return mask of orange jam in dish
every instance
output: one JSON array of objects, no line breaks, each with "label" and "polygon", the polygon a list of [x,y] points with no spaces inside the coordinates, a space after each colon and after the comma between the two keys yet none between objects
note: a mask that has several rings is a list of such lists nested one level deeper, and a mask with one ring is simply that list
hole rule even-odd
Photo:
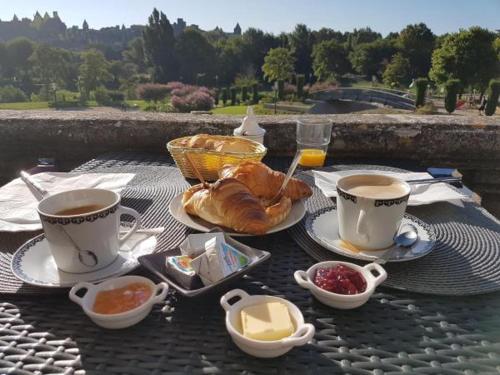
[{"label": "orange jam in dish", "polygon": [[131,310],[141,305],[147,301],[153,293],[149,285],[144,283],[136,282],[137,283],[132,283],[120,288],[98,292],[93,306],[93,312],[101,314],[117,314]]}]

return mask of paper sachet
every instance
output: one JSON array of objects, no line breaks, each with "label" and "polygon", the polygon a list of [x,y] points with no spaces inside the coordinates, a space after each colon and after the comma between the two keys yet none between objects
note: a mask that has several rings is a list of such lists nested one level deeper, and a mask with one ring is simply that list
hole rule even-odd
[{"label": "paper sachet", "polygon": [[192,258],[195,258],[206,252],[205,251],[205,243],[211,239],[216,238],[221,242],[225,242],[224,235],[223,233],[203,233],[199,234],[194,234],[188,235],[184,241],[179,245],[180,250],[182,255],[188,256]]},{"label": "paper sachet", "polygon": [[205,244],[205,253],[194,259],[191,264],[196,273],[198,274],[205,285],[210,285],[224,278],[246,266],[249,262],[249,258],[239,251],[225,242],[223,235],[222,234],[222,239],[219,237],[215,237],[209,240]]}]

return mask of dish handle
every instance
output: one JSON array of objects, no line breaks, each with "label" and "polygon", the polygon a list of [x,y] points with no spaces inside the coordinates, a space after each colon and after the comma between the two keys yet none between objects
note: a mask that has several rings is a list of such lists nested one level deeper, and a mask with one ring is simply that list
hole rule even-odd
[{"label": "dish handle", "polygon": [[300,346],[305,344],[312,339],[315,333],[315,326],[309,323],[306,323],[299,328],[292,336],[282,339],[281,342],[282,345],[287,347],[292,346]]},{"label": "dish handle", "polygon": [[[154,294],[155,295],[153,299],[152,300],[153,304],[161,303],[165,298],[168,292],[169,287],[167,283],[163,282],[156,284]],[[157,293],[160,292],[159,294]]]},{"label": "dish handle", "polygon": [[310,289],[310,285],[311,285],[310,281],[308,280],[308,276],[306,272],[302,270],[295,271],[294,276],[294,277],[296,281],[299,285],[300,286],[305,289]]},{"label": "dish handle", "polygon": [[[385,281],[387,277],[387,273],[383,267],[379,264],[374,262],[375,263],[370,263],[364,266],[363,268],[368,271],[369,275],[371,276],[374,281],[375,285],[376,286],[380,285],[383,281]],[[377,273],[378,271],[378,276],[374,276],[372,272],[374,269]]]},{"label": "dish handle", "polygon": [[69,293],[69,298],[74,302],[80,305],[81,306],[83,306],[83,300],[84,298],[78,296],[76,293],[82,289],[87,289],[87,290],[84,295],[85,296],[88,292],[91,289],[95,287],[95,285],[87,282],[80,282],[78,283],[72,287]]},{"label": "dish handle", "polygon": [[240,299],[244,299],[250,295],[243,290],[239,289],[233,289],[221,297],[220,302],[221,306],[223,307],[226,312],[230,310],[233,304],[229,304],[229,300],[235,297],[240,297]]}]

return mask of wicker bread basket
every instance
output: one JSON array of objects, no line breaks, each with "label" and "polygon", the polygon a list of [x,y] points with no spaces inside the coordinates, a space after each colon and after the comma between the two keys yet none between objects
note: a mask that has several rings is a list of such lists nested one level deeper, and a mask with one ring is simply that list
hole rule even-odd
[{"label": "wicker bread basket", "polygon": [[[182,146],[181,143],[186,139],[192,137],[183,137],[172,140],[167,144],[167,148],[184,177],[196,179],[196,175],[193,171],[189,162],[184,154],[189,153],[191,159],[198,170],[206,181],[214,181],[218,179],[218,172],[225,164],[238,164],[245,161],[261,161],[267,151],[266,147],[259,143],[248,139],[241,139],[249,144],[254,151],[248,152],[221,152],[199,148],[193,148]],[[214,135],[213,138],[220,140],[231,140],[235,137],[229,136],[218,136]]]}]

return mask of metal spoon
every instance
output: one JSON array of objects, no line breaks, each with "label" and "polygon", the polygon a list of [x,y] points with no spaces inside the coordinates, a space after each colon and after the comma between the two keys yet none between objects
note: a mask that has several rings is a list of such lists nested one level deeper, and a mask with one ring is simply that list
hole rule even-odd
[{"label": "metal spoon", "polygon": [[407,226],[411,228],[399,234],[397,234],[394,238],[394,243],[400,247],[405,247],[403,248],[411,247],[418,239],[418,233],[416,228],[411,224],[407,224]]},{"label": "metal spoon", "polygon": [[280,199],[285,190],[288,183],[292,177],[298,165],[300,158],[302,154],[302,150],[297,150],[297,151],[285,178],[277,194],[270,200],[269,205],[270,206],[271,206],[279,202]]},{"label": "metal spoon", "polygon": [[417,229],[414,225],[410,224],[404,225],[411,228],[401,233],[397,233],[394,237],[394,243],[398,246],[386,252],[381,256],[379,257],[373,262],[380,264],[384,264],[391,259],[394,254],[402,248],[408,248],[412,246],[418,239],[418,233]]}]

